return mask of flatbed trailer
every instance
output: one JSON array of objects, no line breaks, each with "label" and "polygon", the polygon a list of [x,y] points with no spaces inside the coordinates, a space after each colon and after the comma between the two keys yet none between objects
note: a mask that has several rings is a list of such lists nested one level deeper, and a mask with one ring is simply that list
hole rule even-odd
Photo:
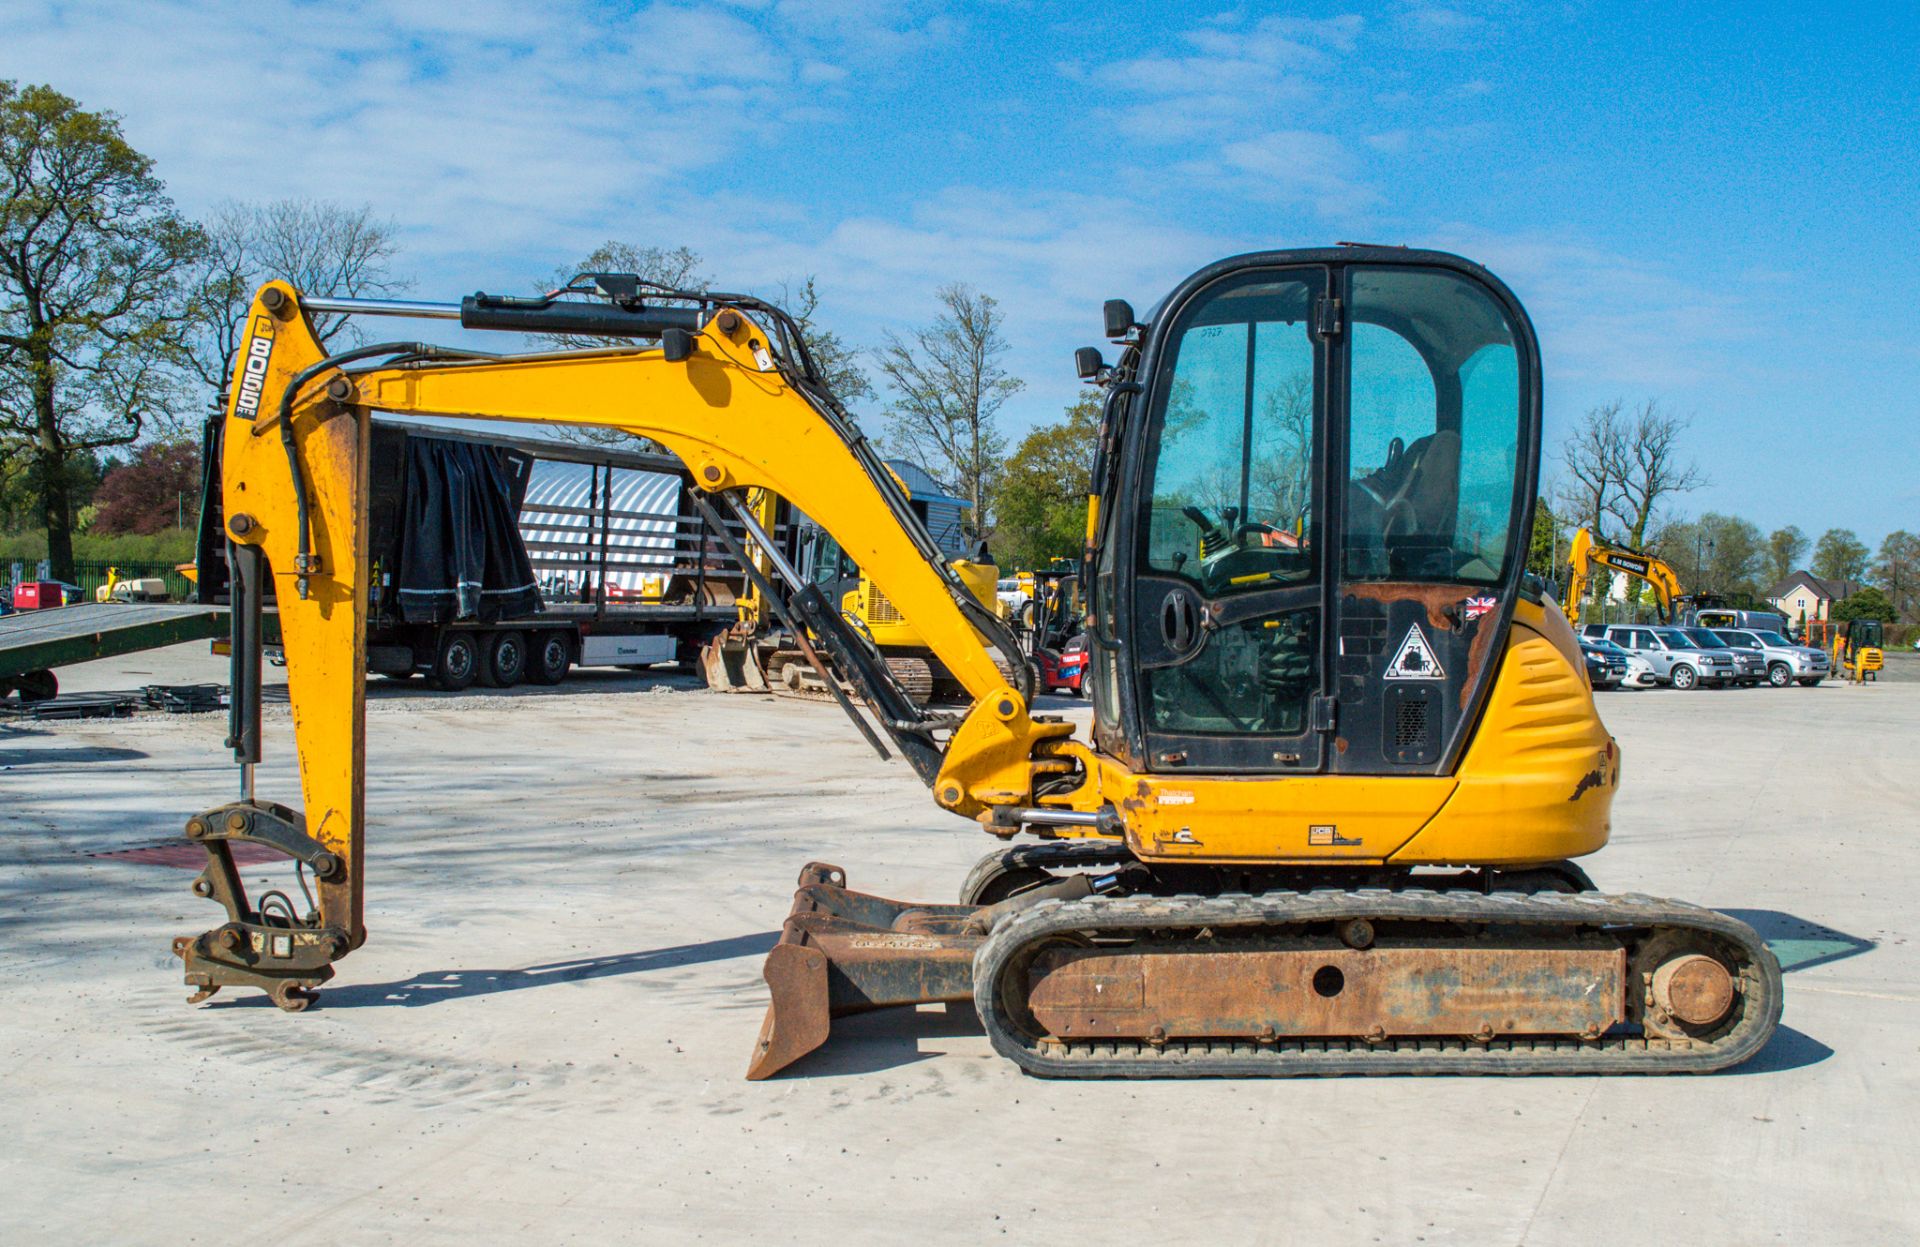
[{"label": "flatbed trailer", "polygon": [[[672,456],[633,448],[575,444],[376,417],[372,429],[369,474],[371,543],[376,582],[368,620],[368,671],[402,679],[422,672],[445,689],[557,682],[574,666],[642,666],[695,662],[704,643],[736,622],[745,576],[684,498],[692,482],[685,466]],[[405,609],[398,540],[409,529],[409,495],[416,486],[407,466],[412,449],[430,442],[480,447],[494,456],[516,493],[508,505],[538,591],[524,609],[436,613],[431,619]],[[227,592],[224,519],[217,476],[209,472],[203,497],[199,559],[201,601],[225,602]],[[220,421],[209,424],[206,463],[217,464]],[[277,637],[269,630],[269,655]]]},{"label": "flatbed trailer", "polygon": [[58,687],[52,671],[63,666],[202,639],[224,636],[229,632],[229,610],[223,606],[211,605],[108,602],[79,604],[13,613],[0,618],[0,697],[16,688],[33,699],[53,696]]}]

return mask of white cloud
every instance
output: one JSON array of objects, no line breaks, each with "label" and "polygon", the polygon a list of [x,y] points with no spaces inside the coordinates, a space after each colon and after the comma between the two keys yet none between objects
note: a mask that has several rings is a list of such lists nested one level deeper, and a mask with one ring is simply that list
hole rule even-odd
[{"label": "white cloud", "polygon": [[1559,384],[1581,394],[1597,386],[1629,395],[1695,388],[1732,368],[1733,348],[1756,332],[1749,305],[1736,294],[1718,290],[1655,259],[1619,254],[1569,231],[1506,234],[1477,228],[1445,227],[1435,233],[1439,243],[1486,265],[1512,287],[1536,324],[1550,390]]}]

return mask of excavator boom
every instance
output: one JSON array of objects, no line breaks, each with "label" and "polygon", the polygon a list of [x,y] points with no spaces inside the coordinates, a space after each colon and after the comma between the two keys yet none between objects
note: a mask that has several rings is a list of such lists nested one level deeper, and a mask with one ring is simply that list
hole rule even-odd
[{"label": "excavator boom", "polygon": [[1672,623],[1676,604],[1684,597],[1678,574],[1669,563],[1652,554],[1603,541],[1586,527],[1576,532],[1569,550],[1569,577],[1561,608],[1573,626],[1579,627],[1579,606],[1596,569],[1619,572],[1648,584],[1655,593],[1662,620]]}]

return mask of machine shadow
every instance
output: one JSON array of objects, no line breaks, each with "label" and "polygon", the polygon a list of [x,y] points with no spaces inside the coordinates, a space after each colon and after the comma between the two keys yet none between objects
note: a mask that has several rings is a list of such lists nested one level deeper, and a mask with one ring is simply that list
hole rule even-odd
[{"label": "machine shadow", "polygon": [[[30,767],[63,768],[96,763],[126,763],[146,760],[151,756],[143,751],[121,747],[84,745],[38,747],[27,749],[0,749],[0,768]],[[0,740],[10,739],[13,734],[9,733]]]},{"label": "machine shadow", "polygon": [[1780,1025],[1763,1049],[1744,1063],[1718,1073],[1719,1077],[1742,1077],[1787,1072],[1819,1064],[1834,1055],[1834,1050],[1822,1042],[1792,1027]]},{"label": "machine shadow", "polygon": [[853,1076],[883,1072],[947,1055],[938,1048],[921,1050],[921,1040],[983,1036],[983,1027],[971,1003],[951,1003],[936,1007],[928,1006],[887,1008],[835,1019],[827,1043],[774,1074],[773,1081]]},{"label": "machine shadow", "polygon": [[[602,957],[573,959],[517,969],[427,971],[398,981],[322,988],[315,1005],[317,1009],[397,1007],[413,1008],[442,1002],[570,982],[576,982],[765,954],[779,938],[776,930],[704,942]],[[271,1004],[263,995],[232,1001],[230,1008]]]},{"label": "machine shadow", "polygon": [[1876,943],[1791,914],[1770,910],[1728,909],[1721,911],[1753,927],[1774,953],[1784,974],[1828,964],[1863,954],[1877,947]]}]

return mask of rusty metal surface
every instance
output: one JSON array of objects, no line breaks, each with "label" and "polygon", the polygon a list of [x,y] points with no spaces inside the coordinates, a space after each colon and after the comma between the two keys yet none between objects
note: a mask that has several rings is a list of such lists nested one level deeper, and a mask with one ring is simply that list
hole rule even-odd
[{"label": "rusty metal surface", "polygon": [[1549,1034],[1597,1036],[1625,1018],[1625,951],[1602,939],[1576,946],[1547,941],[1486,945],[1406,942],[1355,949],[1333,939],[1299,939],[1285,945],[1245,948],[1199,941],[1120,949],[1053,947],[1037,952],[1029,968],[1029,1006],[1036,1024],[1059,1038],[1224,1038],[1452,1036]]},{"label": "rusty metal surface", "polygon": [[1655,1004],[1673,1017],[1693,1026],[1707,1026],[1722,1019],[1733,1005],[1734,985],[1731,972],[1715,958],[1701,954],[1689,954],[1664,963],[1654,973],[1651,985]]},{"label": "rusty metal surface", "polygon": [[348,932],[325,924],[318,909],[302,917],[291,911],[291,903],[270,913],[264,896],[257,905],[248,895],[240,875],[240,850],[267,851],[312,870],[321,889],[338,885],[346,872],[344,860],[306,833],[303,819],[288,807],[242,801],[223,806],[188,820],[187,839],[200,847],[204,868],[191,887],[195,895],[217,901],[227,912],[228,922],[196,936],[175,938],[171,951],[183,961],[185,982],[196,989],[188,1003],[200,1003],[227,986],[255,987],[267,992],[277,1006],[297,1013],[311,1003],[315,989],[334,975],[332,963],[351,950]]},{"label": "rusty metal surface", "polygon": [[844,871],[825,863],[810,863],[801,873],[793,907],[762,971],[771,996],[747,1075],[751,1081],[767,1078],[827,1041],[832,1017],[887,1007],[972,999],[972,958],[983,937],[964,930],[973,905],[911,905],[846,889]]}]

